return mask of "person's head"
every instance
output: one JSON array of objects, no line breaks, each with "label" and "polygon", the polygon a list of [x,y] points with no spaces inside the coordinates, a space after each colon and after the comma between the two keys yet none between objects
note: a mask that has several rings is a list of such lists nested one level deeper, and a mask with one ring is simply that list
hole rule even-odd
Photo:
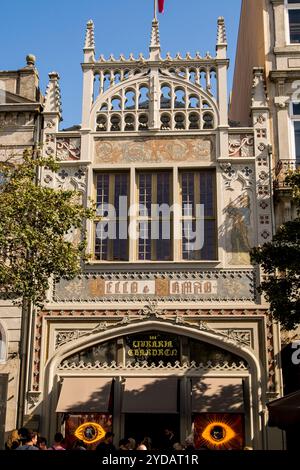
[{"label": "person's head", "polygon": [[47,439],[44,437],[39,437],[38,440],[38,446],[40,450],[47,450]]},{"label": "person's head", "polygon": [[76,440],[73,445],[73,449],[76,450],[86,450],[86,446],[87,447],[85,443],[83,442],[85,441],[80,440]]},{"label": "person's head", "polygon": [[16,443],[17,446],[19,442],[19,434],[18,430],[14,429],[16,430],[12,430],[10,434],[8,436],[6,443],[7,448],[11,449],[10,448],[12,447],[13,443]]},{"label": "person's head", "polygon": [[129,447],[128,450],[135,450],[136,446],[136,442],[134,438],[128,438],[129,443]]},{"label": "person's head", "polygon": [[18,430],[19,438],[22,443],[27,439],[28,432],[29,432],[28,428],[22,427],[19,429]]},{"label": "person's head", "polygon": [[128,439],[124,438],[119,441],[119,449],[122,450],[129,450],[129,447],[130,443]]},{"label": "person's head", "polygon": [[28,431],[28,432],[27,436],[25,440],[25,444],[33,445],[35,446],[37,444],[38,436],[37,432],[32,431]]},{"label": "person's head", "polygon": [[176,452],[177,451],[183,450],[183,447],[181,443],[177,442],[178,443],[174,443],[173,448]]},{"label": "person's head", "polygon": [[105,439],[104,439],[106,443],[111,443],[113,442],[114,434],[111,432],[106,432],[105,437]]},{"label": "person's head", "polygon": [[147,448],[145,444],[140,444],[139,446],[138,444],[137,450],[147,450]]},{"label": "person's head", "polygon": [[164,435],[169,438],[173,436],[174,434],[174,433],[171,429],[167,428],[165,428],[164,431]]},{"label": "person's head", "polygon": [[141,444],[144,444],[146,446],[147,450],[151,450],[152,448],[152,440],[151,438],[146,436],[142,441]]},{"label": "person's head", "polygon": [[60,444],[62,443],[64,439],[62,433],[58,432],[57,432],[54,437],[54,441],[56,444]]}]

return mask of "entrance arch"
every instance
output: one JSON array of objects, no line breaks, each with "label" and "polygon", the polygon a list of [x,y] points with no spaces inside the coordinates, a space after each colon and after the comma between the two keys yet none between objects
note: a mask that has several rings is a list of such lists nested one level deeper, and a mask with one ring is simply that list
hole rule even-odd
[{"label": "entrance arch", "polygon": [[[137,321],[127,324],[120,324],[104,329],[100,327],[72,342],[66,344],[59,348],[46,363],[44,384],[45,384],[43,405],[44,427],[43,432],[51,437],[57,431],[56,408],[58,397],[58,387],[59,379],[64,377],[64,371],[58,368],[65,359],[78,352],[104,342],[128,335],[152,331],[156,331],[183,336],[207,343],[237,355],[247,362],[248,366],[245,394],[245,399],[247,403],[246,432],[246,443],[257,448],[262,448],[262,425],[260,419],[263,408],[263,396],[262,391],[265,387],[261,373],[261,368],[258,360],[250,348],[236,343],[232,340],[221,336],[213,332],[190,325],[175,324],[168,321],[162,321],[158,319],[153,319],[145,321]],[[96,377],[112,374],[116,376],[125,374],[137,377],[152,375],[159,377],[166,377],[175,373],[182,376],[187,373],[178,368],[177,371],[169,367],[157,369],[153,372],[146,368],[139,370],[135,368],[131,371],[123,369],[121,370],[98,367],[97,371],[90,372],[89,376],[94,373]],[[82,370],[72,373],[79,377],[84,377],[86,371]],[[203,371],[194,371],[189,376],[203,376]],[[225,376],[226,372],[218,372],[218,376]],[[254,434],[254,429],[260,430]]]}]

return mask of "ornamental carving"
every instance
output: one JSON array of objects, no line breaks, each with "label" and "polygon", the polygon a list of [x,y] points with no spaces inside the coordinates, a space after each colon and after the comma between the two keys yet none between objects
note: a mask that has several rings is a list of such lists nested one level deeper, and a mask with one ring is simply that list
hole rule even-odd
[{"label": "ornamental carving", "polygon": [[0,129],[2,129],[11,127],[32,126],[34,125],[34,114],[29,112],[22,112],[24,113],[18,112],[8,112],[4,113],[0,113]]},{"label": "ornamental carving", "polygon": [[237,134],[229,136],[229,157],[254,157],[254,138],[252,134]]},{"label": "ornamental carving", "polygon": [[75,137],[77,138],[65,137],[67,138],[57,138],[56,155],[58,160],[64,161],[73,160],[79,160],[80,158],[81,143],[80,138]]},{"label": "ornamental carving", "polygon": [[55,345],[55,349],[56,349],[65,344],[71,341],[77,340],[77,339],[86,334],[90,330],[61,330],[63,331],[58,331],[56,335]]},{"label": "ornamental carving", "polygon": [[115,140],[99,139],[95,141],[95,163],[121,163],[150,162],[160,163],[165,162],[198,161],[198,162],[215,160],[215,149],[213,137],[198,137],[196,138],[155,138],[157,139],[149,138],[121,139]]},{"label": "ornamental carving", "polygon": [[254,171],[254,165],[234,165],[230,163],[221,163],[220,167],[222,171],[222,176],[224,181],[225,189],[228,190],[233,190],[233,185],[236,181],[240,181],[242,184],[242,190],[247,189],[253,187],[254,176],[255,172]]}]

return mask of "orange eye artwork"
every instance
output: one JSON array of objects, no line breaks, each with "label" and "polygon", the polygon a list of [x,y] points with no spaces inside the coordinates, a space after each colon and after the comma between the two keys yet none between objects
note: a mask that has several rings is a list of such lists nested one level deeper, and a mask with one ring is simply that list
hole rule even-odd
[{"label": "orange eye artwork", "polygon": [[74,433],[75,436],[80,440],[87,444],[92,444],[100,440],[105,436],[105,432],[104,430],[99,424],[91,422],[87,422],[78,427]]},{"label": "orange eye artwork", "polygon": [[195,417],[194,426],[194,431],[196,448],[206,447],[207,448],[216,450],[241,449],[243,446],[244,437],[243,422],[242,416],[237,414],[200,414]]},{"label": "orange eye artwork", "polygon": [[222,447],[233,439],[236,435],[235,431],[227,424],[225,422],[217,421],[209,424],[205,429],[202,434],[202,438],[209,442],[211,444],[217,447]]}]

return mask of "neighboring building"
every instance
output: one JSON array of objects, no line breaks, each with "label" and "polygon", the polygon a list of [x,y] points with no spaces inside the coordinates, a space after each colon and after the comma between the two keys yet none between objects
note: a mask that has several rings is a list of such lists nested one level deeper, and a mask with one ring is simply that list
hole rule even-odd
[{"label": "neighboring building", "polygon": [[[41,141],[41,97],[38,84],[39,80],[37,71],[35,67],[35,57],[30,55],[26,57],[27,63],[26,67],[15,71],[0,71],[0,160],[21,158],[25,149],[32,148]],[[4,443],[4,433],[16,428],[17,424],[19,381],[20,355],[21,309],[10,302],[0,299],[0,449]]]},{"label": "neighboring building", "polygon": [[[251,103],[252,84],[250,78],[253,67],[262,67],[264,71],[268,100],[267,105],[270,111],[270,121],[272,152],[272,166],[274,185],[274,201],[275,223],[276,230],[283,222],[289,221],[296,216],[296,208],[292,205],[290,188],[284,181],[288,171],[298,168],[300,164],[300,0],[243,0],[242,5],[234,81],[231,104],[230,116],[232,120],[244,125],[249,123],[249,107]],[[292,347],[292,342],[300,340],[300,332],[299,327],[297,331],[282,334],[282,341],[283,345],[282,356],[284,383],[284,390],[286,394],[300,389],[300,382],[299,365],[292,364],[292,356],[295,351]]]}]

